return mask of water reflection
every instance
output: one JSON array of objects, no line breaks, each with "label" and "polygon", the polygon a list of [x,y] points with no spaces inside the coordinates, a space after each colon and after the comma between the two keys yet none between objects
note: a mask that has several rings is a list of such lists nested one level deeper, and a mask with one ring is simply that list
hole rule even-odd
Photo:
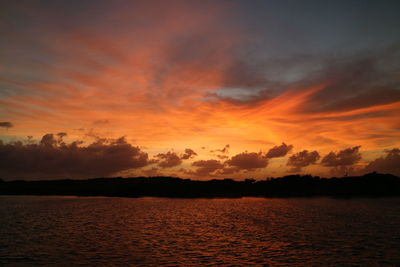
[{"label": "water reflection", "polygon": [[398,227],[400,220],[399,199],[364,199],[340,200],[325,198],[303,199],[262,199],[256,198],[234,199],[173,199],[151,198],[130,199],[118,198],[34,197],[0,197],[0,264],[74,265],[78,264],[111,266],[120,265],[180,265],[184,266],[269,264],[274,266],[287,265],[295,266],[314,265],[400,265],[400,256],[397,249],[400,245],[400,234]]}]

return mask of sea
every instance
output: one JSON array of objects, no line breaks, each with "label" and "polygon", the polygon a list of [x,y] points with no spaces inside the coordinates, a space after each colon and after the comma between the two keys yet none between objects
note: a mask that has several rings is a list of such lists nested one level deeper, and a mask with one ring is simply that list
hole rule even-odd
[{"label": "sea", "polygon": [[0,196],[0,266],[251,266],[400,266],[400,198],[354,199],[312,198],[252,198],[206,199],[139,198],[37,196]]}]

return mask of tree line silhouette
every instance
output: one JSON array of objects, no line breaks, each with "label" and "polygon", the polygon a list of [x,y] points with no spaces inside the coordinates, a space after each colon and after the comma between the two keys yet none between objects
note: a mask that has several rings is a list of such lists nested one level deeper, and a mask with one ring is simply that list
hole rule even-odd
[{"label": "tree line silhouette", "polygon": [[365,175],[339,178],[324,178],[308,175],[292,175],[276,178],[270,178],[263,180],[246,179],[242,181],[236,181],[232,179],[216,179],[204,181],[186,179],[171,177],[99,178],[84,180],[74,180],[70,179],[58,180],[24,181],[25,180],[5,181],[0,179],[0,195],[59,195],[92,196],[135,197],[162,197],[193,198],[202,197],[206,198],[223,197],[309,197],[320,196],[343,197],[375,197],[400,196],[400,178],[389,174],[381,174],[374,172]]}]

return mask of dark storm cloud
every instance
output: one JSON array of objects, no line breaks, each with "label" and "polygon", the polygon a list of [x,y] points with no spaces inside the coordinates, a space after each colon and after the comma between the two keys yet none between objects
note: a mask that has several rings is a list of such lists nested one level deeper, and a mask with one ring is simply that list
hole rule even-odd
[{"label": "dark storm cloud", "polygon": [[400,101],[400,80],[393,78],[400,72],[400,46],[398,45],[379,52],[350,56],[345,58],[335,59],[329,59],[321,70],[319,80],[322,82],[326,81],[329,85],[312,95],[305,104],[305,109],[309,111],[324,112],[341,111],[345,111],[379,105],[392,103]]},{"label": "dark storm cloud", "polygon": [[187,171],[186,173],[188,174],[200,176],[206,176],[211,174],[217,170],[225,168],[224,167],[224,163],[223,165],[220,161],[211,159],[212,160],[202,160],[196,161],[192,163],[192,167],[193,166],[198,168],[194,171]]},{"label": "dark storm cloud", "polygon": [[6,128],[10,128],[14,126],[13,125],[11,122],[0,122],[0,127]]},{"label": "dark storm cloud", "polygon": [[185,151],[183,155],[181,155],[181,159],[186,160],[194,157],[197,156],[197,153],[191,149],[190,148],[186,148],[188,149],[185,149]]},{"label": "dark storm cloud", "polygon": [[266,78],[264,69],[266,68],[265,62],[256,62],[254,61],[250,62],[244,58],[237,58],[223,71],[223,85],[227,88],[262,88],[271,82]]},{"label": "dark storm cloud", "polygon": [[43,136],[39,143],[30,143],[26,144],[19,142],[4,143],[0,140],[0,174],[8,178],[63,178],[67,177],[71,178],[88,177],[109,176],[124,170],[139,168],[148,165],[148,155],[139,148],[128,143],[123,137],[115,140],[103,140],[97,141],[86,146],[81,146],[82,142],[76,141],[68,144],[62,141],[63,132],[57,138],[52,134],[47,134]]},{"label": "dark storm cloud", "polygon": [[320,55],[316,56],[311,54],[301,54],[288,56],[284,55],[277,57],[274,56],[266,58],[258,56],[249,57],[238,54],[229,67],[225,68],[223,83],[221,86],[223,89],[215,92],[211,92],[207,95],[212,99],[217,99],[234,105],[249,106],[257,105],[274,98],[286,91],[298,86],[308,86],[312,84],[310,77],[314,77],[316,66],[320,67],[321,63]]},{"label": "dark storm cloud", "polygon": [[288,171],[293,172],[297,172],[301,171],[302,168],[314,164],[319,160],[320,156],[318,152],[317,151],[313,151],[303,150],[303,151],[296,153],[289,157],[287,164],[288,166],[292,167],[292,169]]},{"label": "dark storm cloud", "polygon": [[[262,73],[267,76],[274,77],[274,81],[263,80],[248,87],[242,85],[236,78],[229,83],[230,88],[210,93],[208,97],[236,105],[255,105],[274,98],[287,91],[294,90],[303,90],[326,83],[323,88],[310,95],[301,106],[299,111],[310,113],[347,111],[392,103],[400,101],[400,79],[395,79],[400,71],[400,43],[380,49],[371,49],[366,52],[360,52],[338,53],[334,56],[326,54],[318,55],[311,54],[294,56],[290,58],[278,60],[270,59],[257,59],[266,63],[262,64],[242,64],[239,69],[248,68],[242,73]],[[234,66],[226,71],[232,71],[231,75],[235,76]],[[241,88],[240,93],[236,92],[236,88]],[[382,113],[378,116],[386,116],[380,111],[376,111]],[[244,76],[244,84],[248,78]],[[252,77],[258,82],[258,77]],[[375,116],[370,111],[369,116]]]},{"label": "dark storm cloud", "polygon": [[248,152],[244,152],[233,156],[229,161],[228,159],[225,163],[229,165],[230,166],[245,170],[250,170],[267,167],[268,163],[268,159],[264,157],[262,153]]},{"label": "dark storm cloud", "polygon": [[282,157],[286,156],[286,154],[290,152],[292,150],[293,146],[294,145],[287,145],[283,142],[280,146],[275,146],[268,151],[266,155],[267,158]]},{"label": "dark storm cloud", "polygon": [[158,163],[157,165],[162,168],[169,168],[177,166],[179,166],[182,162],[181,158],[174,152],[167,151],[169,152],[165,153],[160,153],[155,156],[155,159],[156,157]]},{"label": "dark storm cloud", "polygon": [[321,161],[321,165],[327,167],[333,167],[350,166],[356,163],[361,159],[361,155],[359,151],[360,146],[356,146],[354,147],[345,149],[338,152],[331,152],[325,156],[323,158]]},{"label": "dark storm cloud", "polygon": [[365,167],[364,172],[372,172],[374,171],[382,173],[388,173],[399,176],[400,178],[400,149],[398,148],[394,148],[386,151],[386,155],[387,156],[376,159],[371,162]]},{"label": "dark storm cloud", "polygon": [[[400,100],[400,90],[391,88],[377,87],[365,92],[360,92],[358,95],[350,96],[337,102],[325,107],[325,111],[342,110],[347,110],[361,108],[378,105],[389,104]],[[376,116],[382,116],[388,115],[383,112],[377,113],[376,112],[369,115]],[[368,116],[363,114],[361,115]]]},{"label": "dark storm cloud", "polygon": [[[210,92],[207,97],[229,103],[234,105],[253,106],[272,99],[286,91],[296,87],[307,87],[312,85],[316,82],[320,82],[320,78],[321,74],[317,74],[318,78],[310,79],[310,77],[316,77],[315,68],[321,68],[321,56],[316,57],[311,54],[306,55],[303,54],[299,55],[293,55],[290,57],[284,56],[281,58],[267,58],[257,57],[253,59],[251,63],[245,63],[250,60],[242,58],[234,61],[231,64],[225,71],[225,78],[222,85],[223,89],[215,92]],[[271,77],[267,80],[265,77]],[[240,72],[236,71],[240,68]]]}]

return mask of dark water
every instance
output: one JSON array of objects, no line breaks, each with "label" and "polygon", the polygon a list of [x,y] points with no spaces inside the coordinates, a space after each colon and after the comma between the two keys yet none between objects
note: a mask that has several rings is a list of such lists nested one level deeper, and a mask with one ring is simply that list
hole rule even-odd
[{"label": "dark water", "polygon": [[2,196],[0,200],[0,266],[44,265],[61,266],[88,265],[109,266],[144,265],[196,266],[213,265],[254,265],[288,266],[400,266],[400,198],[340,200],[325,198],[301,199],[176,199],[146,198],[137,199],[115,198],[41,197],[10,197]]}]

